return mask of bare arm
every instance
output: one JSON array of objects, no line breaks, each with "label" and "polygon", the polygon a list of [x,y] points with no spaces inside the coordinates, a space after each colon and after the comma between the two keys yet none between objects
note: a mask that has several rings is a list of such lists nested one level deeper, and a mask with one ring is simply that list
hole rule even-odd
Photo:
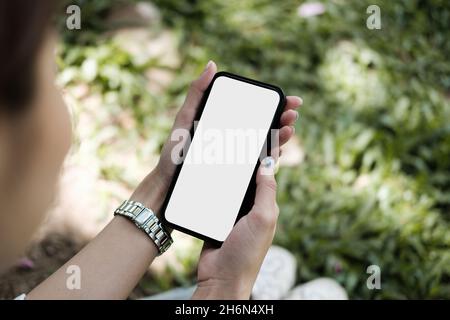
[{"label": "bare arm", "polygon": [[[28,294],[27,299],[126,299],[153,260],[157,254],[157,249],[148,238],[148,236],[139,230],[132,223],[117,215],[100,234],[81,251],[51,276]],[[71,289],[65,284],[70,275],[66,273],[67,268],[72,265],[79,267],[80,273],[80,289]]]},{"label": "bare arm", "polygon": [[[123,217],[117,215],[89,244],[52,275],[27,295],[27,299],[126,299],[143,275],[158,253],[157,248],[145,233],[138,229],[134,224]],[[76,266],[80,273],[80,288],[70,290],[71,286],[66,284],[73,274],[67,272],[69,266]],[[163,198],[154,192],[151,200],[147,198],[144,203],[158,211]],[[149,182],[155,182],[153,172],[147,178]],[[132,199],[139,201],[144,200],[135,193]]]}]

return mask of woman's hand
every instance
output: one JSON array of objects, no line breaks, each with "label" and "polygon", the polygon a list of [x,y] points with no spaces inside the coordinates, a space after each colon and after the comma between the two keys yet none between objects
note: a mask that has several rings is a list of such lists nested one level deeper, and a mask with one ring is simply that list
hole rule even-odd
[{"label": "woman's hand", "polygon": [[214,248],[209,245],[205,244],[200,257],[198,268],[198,286],[192,298],[197,299],[248,299],[262,262],[273,239],[279,210],[276,201],[276,182],[274,177],[275,159],[268,157],[263,160],[258,171],[256,182],[257,186],[254,206],[248,214],[239,220],[221,248]]},{"label": "woman's hand", "polygon": [[[163,147],[159,162],[155,169],[142,181],[131,197],[132,200],[138,201],[144,204],[150,208],[158,215],[168,190],[174,174],[176,166],[171,158],[172,149],[180,142],[176,141],[171,141],[171,133]],[[203,72],[191,85],[183,105],[176,117],[172,130],[179,129],[183,129],[190,130],[192,125],[201,100],[204,93],[217,71],[217,65],[212,61],[210,61]],[[302,100],[298,97],[288,96],[286,105],[280,121],[281,127],[279,135],[280,139],[280,146],[287,142],[294,133],[294,127],[292,126],[298,117],[298,113],[295,109],[302,104]]]},{"label": "woman's hand", "polygon": [[[206,243],[203,248],[198,265],[198,285],[192,299],[249,299],[253,286],[262,263],[271,244],[274,236],[279,210],[276,201],[276,192],[277,184],[274,176],[276,159],[267,156],[262,162],[257,174],[256,181],[257,186],[254,204],[251,210],[247,215],[240,219],[220,248],[216,248]],[[298,118],[298,114],[290,111],[302,105],[302,99],[295,97],[288,97],[286,107],[281,119],[282,128],[280,132],[280,146],[287,142],[294,132],[292,125]],[[271,151],[274,157],[278,158],[280,151],[276,149]]]}]

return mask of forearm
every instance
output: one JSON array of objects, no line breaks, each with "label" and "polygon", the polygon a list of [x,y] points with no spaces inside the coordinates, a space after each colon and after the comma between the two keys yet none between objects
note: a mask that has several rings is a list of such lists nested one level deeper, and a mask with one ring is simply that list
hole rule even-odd
[{"label": "forearm", "polygon": [[[27,299],[126,299],[158,253],[156,247],[144,232],[140,231],[134,224],[122,217],[116,216],[98,236],[62,267],[27,295]],[[72,265],[79,267],[80,273],[80,289],[70,289],[66,283],[71,274],[66,274],[67,268]]]},{"label": "forearm", "polygon": [[[116,216],[94,239],[75,256],[52,275],[29,293],[26,299],[123,299],[127,298],[158,253],[156,246],[148,236],[124,217]],[[154,210],[157,216],[163,201],[167,187],[156,172],[152,172],[144,180],[131,197],[131,199],[140,202]],[[73,265],[79,267],[81,279],[80,289],[71,289],[66,285],[67,281],[73,274],[67,273],[68,267]]]}]

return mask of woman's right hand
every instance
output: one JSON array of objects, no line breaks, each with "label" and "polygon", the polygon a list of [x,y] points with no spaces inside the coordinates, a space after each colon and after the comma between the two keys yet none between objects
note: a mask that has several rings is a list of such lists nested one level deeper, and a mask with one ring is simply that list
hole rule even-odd
[{"label": "woman's right hand", "polygon": [[274,176],[275,161],[271,156],[262,161],[256,180],[257,186],[254,206],[248,214],[239,220],[228,237],[220,248],[214,248],[205,244],[201,254],[198,266],[198,285],[192,299],[249,299],[253,285],[261,265],[273,239],[279,211],[276,201],[276,182]]}]

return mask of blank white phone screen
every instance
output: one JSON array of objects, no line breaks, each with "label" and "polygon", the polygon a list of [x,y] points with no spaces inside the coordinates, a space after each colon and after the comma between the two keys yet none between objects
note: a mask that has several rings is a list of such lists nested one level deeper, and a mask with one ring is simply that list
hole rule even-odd
[{"label": "blank white phone screen", "polygon": [[216,240],[221,241],[225,240],[233,228],[259,156],[263,147],[278,105],[280,101],[280,94],[274,90],[258,86],[225,76],[218,76],[214,82],[211,91],[200,119],[196,126],[196,130],[165,211],[165,217],[167,221],[179,226]]}]

